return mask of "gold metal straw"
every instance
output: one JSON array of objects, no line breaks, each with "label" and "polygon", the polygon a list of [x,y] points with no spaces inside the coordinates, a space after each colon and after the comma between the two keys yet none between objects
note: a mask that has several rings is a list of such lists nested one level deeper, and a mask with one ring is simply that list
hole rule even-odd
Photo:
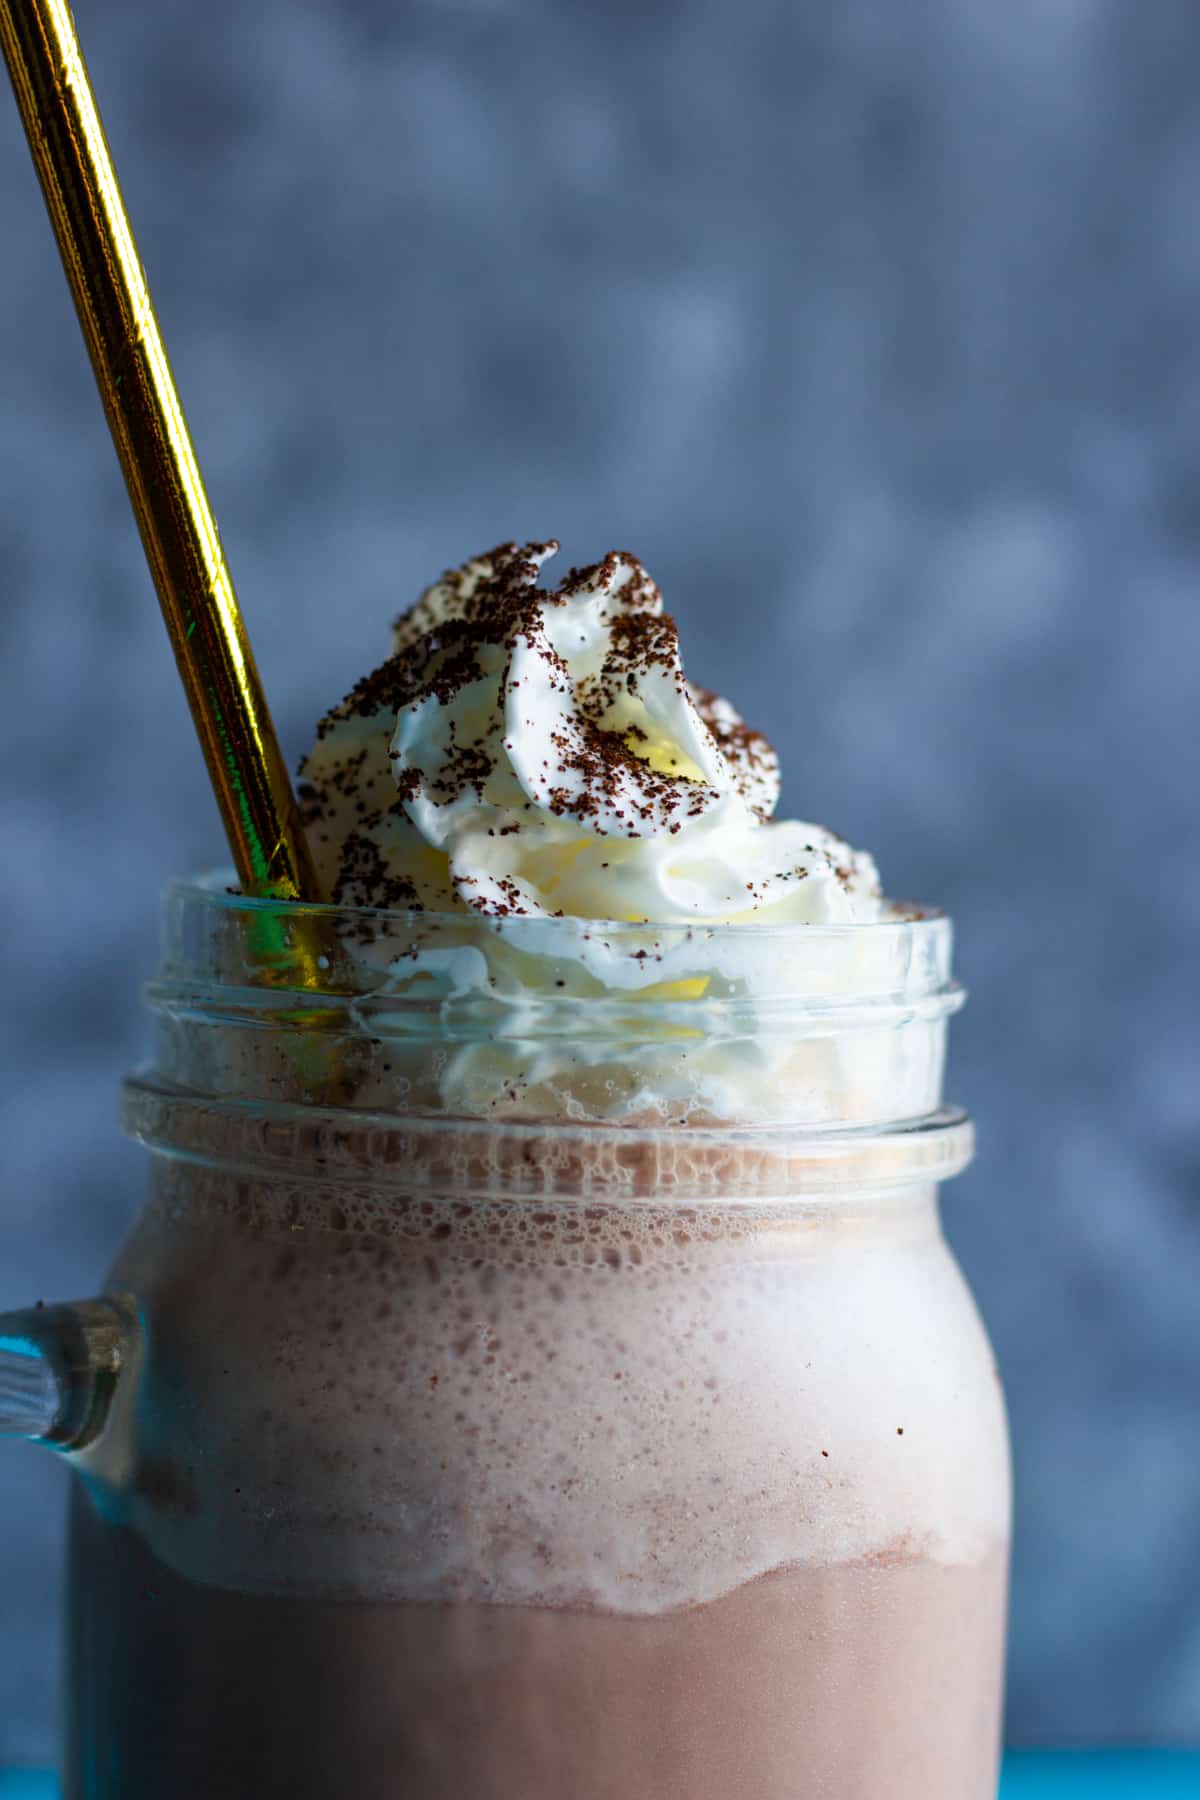
[{"label": "gold metal straw", "polygon": [[321,899],[288,779],[172,375],[66,0],[0,0],[0,41],[124,476],[241,883],[252,894],[313,901]]}]

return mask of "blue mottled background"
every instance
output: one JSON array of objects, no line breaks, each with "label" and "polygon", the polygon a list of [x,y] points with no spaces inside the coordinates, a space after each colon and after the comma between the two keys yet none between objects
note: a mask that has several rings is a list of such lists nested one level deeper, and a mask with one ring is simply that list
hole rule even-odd
[{"label": "blue mottled background", "polygon": [[[1200,1739],[1200,1162],[1197,1139],[1197,697],[1200,648],[1200,10],[1189,0],[612,0],[600,6],[504,0],[77,1],[78,20],[255,641],[289,751],[383,646],[385,621],[447,563],[506,536],[560,534],[572,561],[627,544],[642,553],[681,619],[692,674],[727,691],[783,750],[786,809],[828,820],[877,852],[891,891],[949,905],[973,1002],[954,1029],[951,1091],[979,1117],[981,1156],[948,1196],[948,1223],[992,1328],[1010,1388],[1020,1482],[1009,1722],[1017,1740]],[[89,1291],[138,1199],[138,1158],[114,1128],[116,1078],[144,1043],[137,988],[153,961],[157,884],[219,853],[218,826],[13,109],[0,106],[0,814],[4,859],[0,1305]],[[0,1448],[0,1763],[52,1756],[62,1472],[41,1452]]]}]

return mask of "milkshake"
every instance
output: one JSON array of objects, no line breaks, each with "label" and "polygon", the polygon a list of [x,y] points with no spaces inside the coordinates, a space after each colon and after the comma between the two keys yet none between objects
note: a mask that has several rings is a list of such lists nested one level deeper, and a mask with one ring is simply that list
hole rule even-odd
[{"label": "milkshake", "polygon": [[995,1792],[1008,1528],[1008,1465],[1002,1403],[986,1336],[938,1226],[936,1184],[969,1156],[969,1126],[940,1105],[945,1022],[957,1004],[947,920],[887,905],[870,860],[821,827],[774,820],[774,755],[725,702],[685,681],[674,625],[636,559],[614,555],[547,592],[536,585],[551,546],[502,547],[448,575],[396,624],[392,657],[324,720],[304,771],[308,831],[335,907],[319,914],[332,955],[326,985],[288,988],[263,961],[263,935],[304,912],[239,898],[217,881],[169,890],[154,1065],[127,1085],[127,1126],[152,1152],[149,1202],[111,1272],[112,1290],[137,1296],[143,1336],[104,1433],[81,1456],[73,1526],[68,1795],[139,1800],[155,1795],[561,1800],[985,1800]]}]

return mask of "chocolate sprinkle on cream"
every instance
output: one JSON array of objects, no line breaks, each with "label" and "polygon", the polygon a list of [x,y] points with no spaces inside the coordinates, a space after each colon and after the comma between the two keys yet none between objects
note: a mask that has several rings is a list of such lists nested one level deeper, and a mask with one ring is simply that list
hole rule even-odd
[{"label": "chocolate sprinkle on cream", "polygon": [[302,817],[329,897],[341,904],[477,912],[496,918],[537,915],[656,920],[877,916],[878,887],[871,861],[817,826],[771,823],[779,788],[778,758],[722,697],[686,681],[676,623],[637,557],[619,551],[570,572],[555,591],[538,586],[541,566],[559,547],[552,542],[500,545],[443,576],[393,626],[393,653],[318,724],[314,748],[301,767]]}]

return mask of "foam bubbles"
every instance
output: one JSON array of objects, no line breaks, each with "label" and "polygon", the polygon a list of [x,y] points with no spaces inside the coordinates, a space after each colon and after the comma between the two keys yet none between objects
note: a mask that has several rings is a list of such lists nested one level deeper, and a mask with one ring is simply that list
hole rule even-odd
[{"label": "foam bubbles", "polygon": [[[517,1199],[475,1188],[314,1179],[311,1155],[306,1180],[156,1158],[153,1200],[113,1273],[143,1304],[149,1341],[128,1439],[111,1433],[89,1460],[107,1509],[139,1527],[157,1556],[192,1579],[235,1588],[421,1601],[455,1597],[656,1613],[710,1599],[774,1567],[851,1560],[900,1541],[944,1563],[973,1559],[1005,1534],[1007,1494],[1003,1421],[990,1355],[972,1305],[938,1232],[931,1188],[841,1203],[674,1198],[669,1169],[655,1169],[655,1197],[626,1202],[611,1185],[591,1201],[534,1194]],[[638,1144],[616,1132],[606,1156],[627,1159],[634,1187]]]}]

